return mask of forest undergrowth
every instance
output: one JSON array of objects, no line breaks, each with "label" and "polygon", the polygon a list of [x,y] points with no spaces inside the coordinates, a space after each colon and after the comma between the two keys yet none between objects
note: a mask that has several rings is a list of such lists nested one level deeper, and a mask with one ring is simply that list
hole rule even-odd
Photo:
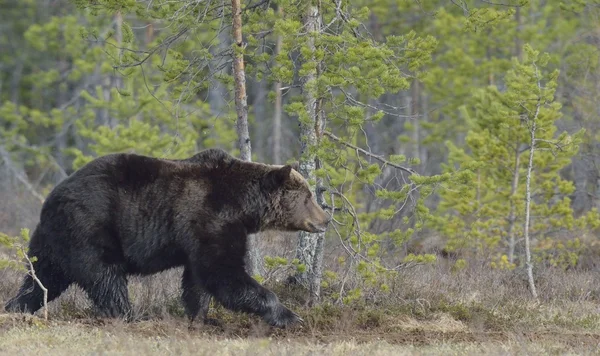
[{"label": "forest undergrowth", "polygon": [[[48,322],[37,315],[0,314],[0,353],[5,353],[19,345],[38,344],[41,350],[52,345],[64,351],[59,340],[67,341],[77,335],[73,342],[96,342],[101,336],[122,340],[113,342],[119,349],[111,349],[106,342],[99,343],[116,353],[125,354],[130,351],[124,345],[137,339],[151,353],[160,351],[157,345],[173,343],[177,354],[191,352],[188,348],[199,340],[218,348],[218,344],[231,340],[226,349],[236,354],[236,346],[248,354],[278,353],[288,349],[287,354],[306,354],[312,352],[327,354],[361,354],[436,353],[460,350],[460,354],[475,354],[479,352],[506,354],[526,352],[537,354],[563,354],[568,351],[583,354],[596,352],[600,346],[600,277],[599,273],[564,271],[552,268],[536,271],[539,300],[533,300],[528,289],[526,275],[518,270],[491,270],[487,267],[471,265],[459,272],[441,262],[434,265],[417,266],[400,272],[387,291],[362,286],[360,297],[347,304],[339,303],[327,296],[333,292],[325,287],[322,302],[312,307],[307,305],[306,293],[301,287],[286,285],[281,282],[266,283],[276,292],[283,302],[301,315],[304,320],[302,325],[285,330],[271,329],[258,318],[246,314],[229,312],[219,305],[212,305],[209,315],[222,321],[221,327],[197,325],[190,329],[180,301],[180,269],[175,269],[149,277],[130,278],[130,295],[137,321],[126,323],[119,320],[95,318],[90,301],[79,288],[73,286],[58,299],[50,303]],[[5,269],[0,276],[0,303],[4,304],[18,289],[21,274]],[[95,348],[90,345],[82,346],[88,353]],[[291,341],[305,346],[290,346]],[[264,344],[250,346],[262,339]],[[353,288],[358,281],[348,281]],[[315,345],[328,345],[317,349]],[[246,343],[243,347],[234,342]]]}]

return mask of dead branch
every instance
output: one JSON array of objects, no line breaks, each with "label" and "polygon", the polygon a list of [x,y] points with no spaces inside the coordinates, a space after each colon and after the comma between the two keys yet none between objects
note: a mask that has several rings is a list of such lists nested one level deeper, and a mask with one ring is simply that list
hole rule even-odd
[{"label": "dead branch", "polygon": [[26,251],[22,251],[25,258],[28,263],[29,269],[29,274],[38,286],[42,289],[43,293],[43,297],[44,319],[48,321],[48,310],[47,306],[48,298],[48,291],[47,289],[39,279],[36,274],[32,262],[25,252]]},{"label": "dead branch", "polygon": [[387,160],[382,156],[374,154],[363,149],[359,147],[344,141],[332,133],[324,130],[323,135],[328,137],[337,142],[345,146],[353,149],[365,155],[375,159],[381,162],[385,165],[389,165],[390,166],[401,170],[411,174],[419,174],[415,170],[391,162]]}]

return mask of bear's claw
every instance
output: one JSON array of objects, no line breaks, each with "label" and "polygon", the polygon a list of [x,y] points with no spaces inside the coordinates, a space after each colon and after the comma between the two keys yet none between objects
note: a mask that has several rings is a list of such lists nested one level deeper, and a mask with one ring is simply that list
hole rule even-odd
[{"label": "bear's claw", "polygon": [[281,304],[279,304],[272,313],[268,314],[265,318],[266,322],[273,327],[284,328],[291,326],[298,323],[303,323],[304,321],[299,315],[292,311],[287,308]]}]

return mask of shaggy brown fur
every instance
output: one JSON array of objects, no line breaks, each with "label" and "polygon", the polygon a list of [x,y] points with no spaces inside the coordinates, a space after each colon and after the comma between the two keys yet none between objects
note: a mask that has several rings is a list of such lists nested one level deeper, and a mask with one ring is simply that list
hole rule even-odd
[{"label": "shaggy brown fur", "polygon": [[[227,308],[261,315],[270,325],[285,326],[297,322],[299,317],[280,303],[276,295],[256,282],[244,270],[247,234],[270,230],[321,232],[325,230],[330,218],[315,201],[305,180],[290,166],[275,166],[241,161],[221,150],[210,149],[185,160],[166,160],[131,154],[115,154],[97,158],[56,186],[43,205],[39,223],[34,232],[30,244],[30,255],[38,258],[34,265],[38,276],[48,289],[48,301],[55,299],[74,282],[85,290],[103,316],[130,316],[131,309],[127,293],[127,276],[133,274],[148,275],[179,266],[185,266],[182,281],[184,303],[188,316],[193,320],[200,313],[204,319],[208,308],[208,293]],[[19,294],[7,303],[6,310],[34,312],[42,305],[42,292],[30,277],[26,277]]]}]

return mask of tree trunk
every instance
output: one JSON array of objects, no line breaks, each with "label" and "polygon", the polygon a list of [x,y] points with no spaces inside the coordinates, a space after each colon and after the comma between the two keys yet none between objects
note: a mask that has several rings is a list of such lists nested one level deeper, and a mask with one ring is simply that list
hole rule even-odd
[{"label": "tree trunk", "polygon": [[421,136],[420,131],[420,122],[419,113],[421,105],[420,101],[421,97],[421,89],[419,83],[419,81],[415,79],[412,86],[411,93],[411,117],[413,129],[412,134],[413,148],[413,152],[412,154],[414,159],[418,159],[420,161],[416,168],[419,172],[422,164],[421,159],[421,149],[420,140]]},{"label": "tree trunk", "polygon": [[[282,160],[281,145],[282,130],[281,126],[282,108],[282,101],[281,82],[277,81],[274,86],[275,96],[275,103],[273,120],[272,135],[272,144],[273,164],[281,164]],[[276,56],[280,53],[283,39],[282,36],[277,36],[276,42],[275,55]],[[280,5],[278,10],[280,17],[283,15],[283,9]]]},{"label": "tree trunk", "polygon": [[[315,171],[320,165],[318,158],[311,152],[311,148],[317,145],[323,130],[323,120],[321,114],[320,100],[314,91],[313,86],[319,74],[319,65],[316,69],[309,72],[303,79],[302,89],[307,113],[308,120],[301,120],[300,134],[301,138],[301,144],[300,173],[311,183],[311,189],[319,203],[323,203],[323,193],[320,188],[321,182],[315,178]],[[320,296],[320,289],[323,255],[324,233],[313,234],[300,232],[296,253],[297,258],[306,266],[306,271],[296,276],[296,280],[304,284],[308,284],[311,304],[319,300]],[[304,26],[309,34],[320,31],[321,23],[318,7],[310,6],[304,20]],[[315,53],[315,46],[314,39],[308,38],[308,46],[311,52]],[[316,60],[311,55],[311,58],[304,58],[306,62]]]},{"label": "tree trunk", "polygon": [[154,28],[153,23],[149,22],[148,21],[145,34],[145,38],[146,48],[148,48],[150,47],[150,43],[154,40]]},{"label": "tree trunk", "polygon": [[22,76],[24,68],[24,62],[23,58],[18,60],[16,67],[12,73],[10,92],[11,96],[11,101],[17,108],[20,103],[20,96],[21,84]]},{"label": "tree trunk", "polygon": [[539,105],[538,107],[538,111],[532,121],[530,135],[531,141],[526,181],[526,201],[525,224],[524,230],[527,274],[530,288],[533,297],[537,299],[538,298],[533,275],[533,264],[531,260],[530,239],[529,233],[530,217],[531,189],[531,176],[535,147],[536,137],[535,139],[536,127],[536,123],[539,110]]},{"label": "tree trunk", "polygon": [[514,166],[513,179],[511,188],[510,199],[509,197],[510,207],[509,218],[508,220],[509,224],[508,228],[509,244],[508,259],[511,264],[514,263],[514,256],[516,241],[515,233],[514,229],[516,222],[516,202],[514,201],[518,187],[519,177],[520,156],[519,151],[521,145],[517,144],[515,150],[515,162]]},{"label": "tree trunk", "polygon": [[[113,75],[108,75],[102,79],[102,85],[103,99],[107,102],[111,102],[111,88],[114,87],[121,88],[120,79],[117,74]],[[115,23],[115,39],[117,43],[117,47],[120,48],[122,47],[122,16],[121,12],[117,12],[114,19]],[[110,115],[110,111],[107,107],[101,110],[101,117],[100,121],[101,125],[107,126],[111,128],[114,128],[113,120]],[[122,53],[122,49],[119,49],[119,63],[121,58]],[[104,75],[100,73],[100,78]]]},{"label": "tree trunk", "polygon": [[600,177],[597,177],[596,180],[594,196],[594,207],[600,210]]},{"label": "tree trunk", "polygon": [[[248,120],[248,114],[245,73],[244,67],[242,29],[241,9],[240,0],[232,0],[233,28],[233,37],[236,47],[234,51],[233,68],[235,88],[235,102],[237,117],[237,123],[236,125],[238,137],[238,147],[240,151],[240,159],[247,161],[251,161],[251,143],[249,135]],[[259,265],[260,267],[260,255],[255,242],[255,235],[249,235],[247,242],[248,251],[246,257],[246,268],[250,276],[260,274]]]},{"label": "tree trunk", "polygon": [[235,102],[237,117],[237,123],[236,123],[238,138],[238,147],[240,151],[240,159],[247,161],[251,161],[251,143],[249,135],[248,120],[248,113],[246,89],[246,84],[243,53],[243,49],[242,28],[240,0],[232,0],[233,24],[233,37],[237,48],[234,51],[233,67],[235,87]]},{"label": "tree trunk", "polygon": [[[211,113],[214,116],[222,116],[227,109],[227,104],[228,92],[221,81],[215,80],[209,89],[208,97]],[[216,56],[221,55],[230,45],[231,40],[226,31],[220,31],[218,35],[218,44],[211,47],[211,55]],[[222,72],[228,72],[228,68],[223,68]]]},{"label": "tree trunk", "polygon": [[[116,25],[115,34],[115,38],[119,47],[122,47],[123,39],[122,29],[123,23],[123,19],[122,14],[120,11],[115,14],[115,21]],[[122,87],[122,78],[116,72],[113,78],[113,86],[120,90]],[[121,48],[119,51],[119,63],[121,62],[123,51]]]},{"label": "tree trunk", "polygon": [[[65,125],[57,134],[55,138],[55,147],[56,151],[54,155],[56,162],[60,167],[60,169],[66,169],[66,161],[64,153],[67,147],[67,138],[68,130]],[[63,89],[63,86],[59,84],[57,88],[57,99],[55,107],[60,108],[66,101],[67,92],[66,94],[67,87]],[[61,73],[66,71],[68,67],[67,61],[61,56],[58,62],[58,68]],[[57,174],[54,179],[55,184],[58,184],[64,177]],[[66,85],[66,83],[62,83]]]},{"label": "tree trunk", "polygon": [[515,20],[517,23],[516,33],[515,38],[515,47],[517,59],[520,61],[522,58],[522,42],[520,37],[521,35],[521,28],[522,24],[520,11],[520,7],[516,7],[515,16]]},{"label": "tree trunk", "polygon": [[[263,78],[259,80],[255,80],[250,87],[250,91],[254,94],[252,103],[254,115],[253,136],[254,143],[253,150],[255,157],[257,157],[261,160],[263,160],[265,156],[265,144],[269,138],[265,128],[269,127],[269,122],[265,119],[266,113],[267,81]],[[264,47],[261,49],[259,53],[264,53]]]}]

